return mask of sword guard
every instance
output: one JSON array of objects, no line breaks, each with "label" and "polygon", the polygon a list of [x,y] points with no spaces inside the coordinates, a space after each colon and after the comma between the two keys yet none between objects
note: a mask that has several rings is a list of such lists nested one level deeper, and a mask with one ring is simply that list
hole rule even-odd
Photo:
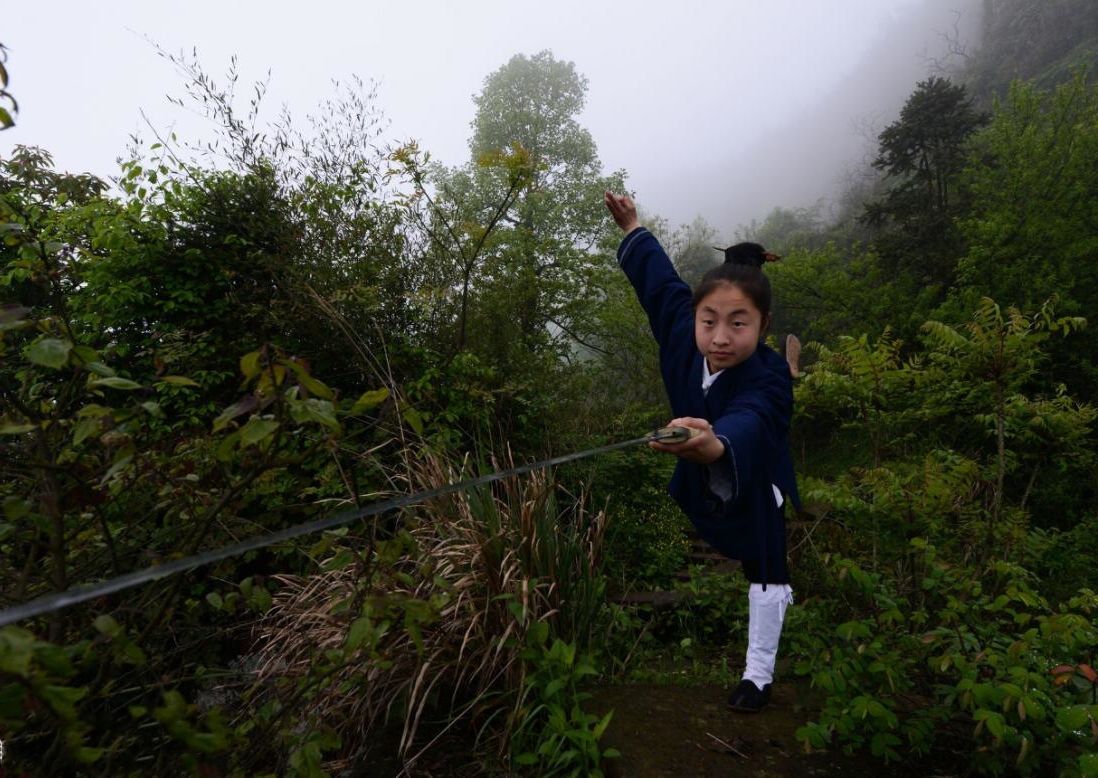
[{"label": "sword guard", "polygon": [[684,442],[699,435],[703,432],[695,428],[676,426],[666,426],[653,431],[647,435],[649,441],[657,441],[671,443],[677,443]]}]

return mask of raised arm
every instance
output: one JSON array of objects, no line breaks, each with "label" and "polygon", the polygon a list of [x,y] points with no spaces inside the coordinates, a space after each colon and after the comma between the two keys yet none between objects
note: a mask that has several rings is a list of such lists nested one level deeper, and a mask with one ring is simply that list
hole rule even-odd
[{"label": "raised arm", "polygon": [[648,316],[653,333],[660,347],[662,361],[673,352],[689,357],[694,352],[693,317],[690,288],[678,275],[666,253],[655,237],[639,223],[635,206],[628,196],[605,192],[604,200],[615,222],[626,234],[618,250],[618,261],[635,290],[641,304]]}]

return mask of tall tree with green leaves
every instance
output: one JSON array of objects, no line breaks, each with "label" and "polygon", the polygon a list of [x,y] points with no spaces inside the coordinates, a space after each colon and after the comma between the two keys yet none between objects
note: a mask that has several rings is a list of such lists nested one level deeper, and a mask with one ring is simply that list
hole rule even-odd
[{"label": "tall tree with green leaves", "polygon": [[[452,169],[431,163],[427,154],[409,146],[395,155],[411,191],[408,195],[411,222],[419,228],[411,262],[425,270],[418,296],[431,302],[424,348],[441,355],[439,373],[422,387],[424,403],[431,405],[448,392],[461,397],[460,406],[491,409],[485,418],[520,448],[525,444],[514,437],[535,418],[539,429],[559,428],[580,417],[572,403],[590,395],[569,365],[588,364],[604,351],[600,307],[616,293],[610,289],[618,273],[606,244],[613,230],[602,205],[603,189],[622,187],[622,175],[604,176],[591,134],[577,121],[586,95],[586,81],[571,63],[558,60],[545,50],[533,56],[517,55],[485,79],[483,90],[476,96],[468,163]],[[525,442],[540,447],[541,437]]]},{"label": "tall tree with green leaves", "polygon": [[717,241],[717,232],[700,214],[692,222],[681,227],[673,234],[668,246],[668,251],[679,274],[691,286],[695,285],[708,270],[716,266],[723,260],[723,256],[715,249]]},{"label": "tall tree with green leaves", "polygon": [[[974,139],[976,152],[965,174],[965,184],[972,194],[973,210],[959,223],[969,249],[959,264],[960,304],[968,307],[977,296],[991,296],[1013,306],[1034,307],[1053,295],[1059,299],[1058,308],[1066,314],[1088,315],[1098,297],[1098,270],[1093,262],[1098,250],[1098,90],[1081,72],[1076,78],[1047,93],[1028,83],[1016,82],[1003,102],[996,104],[990,125]],[[1068,382],[1074,391],[1088,393],[1098,385],[1098,335],[1089,330],[1070,346],[1053,348],[1056,380]]]},{"label": "tall tree with green leaves", "polygon": [[867,205],[863,220],[881,229],[875,242],[883,259],[893,271],[912,273],[927,283],[948,287],[953,279],[956,260],[963,251],[960,237],[953,220],[964,212],[964,204],[957,186],[958,176],[964,165],[968,138],[985,120],[974,108],[964,86],[939,77],[932,77],[919,83],[902,108],[899,119],[886,127],[879,136],[879,153],[872,165],[885,173],[891,185],[884,199]]},{"label": "tall tree with green leaves", "polygon": [[[493,230],[491,239],[477,239],[482,249],[475,266],[463,265],[460,287],[468,292],[467,311],[462,320],[467,335],[458,343],[491,359],[522,365],[524,355],[545,351],[558,356],[573,351],[576,343],[589,342],[592,315],[598,292],[597,245],[609,228],[601,203],[602,190],[621,185],[621,176],[604,176],[593,139],[577,118],[584,106],[587,83],[572,63],[558,60],[547,50],[531,56],[518,55],[486,78],[483,89],[474,99],[477,109],[472,128],[470,164],[456,170],[440,171],[435,180],[440,194],[439,216],[444,216],[447,234]],[[529,175],[520,188],[497,162],[522,156]]]}]

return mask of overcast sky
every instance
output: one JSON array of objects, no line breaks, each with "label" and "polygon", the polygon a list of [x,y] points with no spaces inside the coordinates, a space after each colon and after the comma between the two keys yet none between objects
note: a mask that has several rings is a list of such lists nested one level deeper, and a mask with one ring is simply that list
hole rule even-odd
[{"label": "overcast sky", "polygon": [[244,83],[271,73],[271,108],[284,104],[303,115],[332,93],[330,80],[354,74],[379,81],[379,106],[391,123],[387,135],[394,140],[414,138],[447,165],[465,162],[473,102],[486,77],[517,53],[532,54],[548,47],[558,59],[571,60],[590,83],[582,123],[592,132],[606,169],[625,168],[641,203],[679,223],[701,214],[727,235],[736,224],[762,216],[774,205],[805,205],[834,188],[841,171],[865,145],[858,126],[889,121],[918,78],[926,74],[926,52],[951,24],[950,9],[973,4],[971,0],[752,0],[608,3],[580,0],[541,2],[490,0],[386,0],[283,2],[113,0],[8,2],[1,41],[9,48],[10,90],[21,104],[16,128],[0,133],[0,155],[16,144],[39,145],[52,152],[59,168],[111,176],[132,132],[150,136],[139,113],[143,109],[158,128],[201,133],[197,120],[167,102],[165,94],[182,94],[182,79],[154,50],[148,39],[173,52],[195,47],[206,71],[220,77],[236,53]]}]

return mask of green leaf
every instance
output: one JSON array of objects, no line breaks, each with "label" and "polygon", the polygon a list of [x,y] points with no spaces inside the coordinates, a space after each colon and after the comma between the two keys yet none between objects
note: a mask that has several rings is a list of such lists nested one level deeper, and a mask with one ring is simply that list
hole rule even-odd
[{"label": "green leaf", "polygon": [[93,349],[87,346],[81,345],[77,345],[72,348],[72,354],[83,363],[95,362],[99,360],[99,354]]},{"label": "green leaf", "polygon": [[291,401],[290,406],[291,417],[300,424],[312,422],[321,424],[328,427],[338,433],[341,428],[339,423],[334,414],[334,407],[330,401],[316,398],[310,398],[302,401]]},{"label": "green leaf", "polygon": [[836,628],[836,634],[841,638],[848,640],[856,638],[868,638],[871,634],[869,629],[863,622],[855,620],[843,623]]},{"label": "green leaf", "polygon": [[139,646],[132,642],[127,640],[121,651],[121,657],[126,663],[137,666],[143,665],[146,661],[146,656]]},{"label": "green leaf", "polygon": [[173,375],[169,375],[158,378],[158,382],[172,385],[190,387],[200,387],[200,384],[193,380],[184,376]]},{"label": "green leaf", "polygon": [[122,628],[114,618],[106,614],[98,616],[94,621],[93,625],[99,632],[111,638],[115,638],[122,632]]},{"label": "green leaf", "polygon": [[1088,721],[1089,717],[1087,706],[1083,705],[1077,705],[1063,708],[1057,712],[1056,721],[1059,728],[1066,733],[1081,731]]},{"label": "green leaf", "polygon": [[77,716],[75,704],[87,694],[87,688],[46,685],[38,688],[38,693],[42,700],[47,703],[56,714],[67,721],[75,720]]},{"label": "green leaf", "polygon": [[603,718],[595,725],[593,732],[594,737],[596,740],[600,739],[610,723],[614,712],[611,710],[603,716]]},{"label": "green leaf", "polygon": [[219,461],[226,462],[231,460],[234,451],[240,440],[240,430],[233,432],[225,437],[218,446],[215,452],[215,456]]},{"label": "green leaf", "polygon": [[1079,773],[1082,778],[1098,778],[1098,754],[1092,753],[1080,755],[1078,762]]},{"label": "green leaf", "polygon": [[36,429],[37,425],[29,423],[19,423],[11,421],[6,418],[0,418],[0,435],[18,435],[26,433]]},{"label": "green leaf", "polygon": [[334,400],[334,394],[329,387],[309,374],[305,366],[293,360],[288,360],[284,362],[295,374],[298,379],[300,385],[306,389],[310,394],[323,399],[330,400]]},{"label": "green leaf", "polygon": [[12,495],[3,498],[3,509],[5,517],[12,521],[16,521],[25,517],[30,513],[31,507],[31,502],[21,497]]},{"label": "green leaf", "polygon": [[26,630],[16,627],[5,627],[0,632],[0,671],[20,677],[26,677],[30,671],[30,663],[36,642],[33,634]]},{"label": "green leaf", "polygon": [[63,646],[46,643],[39,643],[34,650],[34,658],[42,668],[52,675],[66,677],[71,675],[74,671],[72,663]]},{"label": "green leaf", "polygon": [[141,384],[128,379],[115,376],[106,376],[97,378],[89,379],[88,386],[93,388],[104,387],[121,390],[130,391],[142,388]]},{"label": "green leaf", "polygon": [[221,596],[216,592],[208,592],[205,598],[208,603],[216,610],[221,610],[224,604]]},{"label": "green leaf", "polygon": [[119,449],[114,458],[112,465],[102,477],[100,480],[100,485],[106,485],[117,475],[130,465],[135,455],[136,451],[134,445],[126,445]]},{"label": "green leaf", "polygon": [[253,351],[245,355],[240,358],[240,368],[243,375],[248,379],[253,378],[260,373],[261,367],[260,360],[261,352],[257,351]]},{"label": "green leaf", "polygon": [[390,396],[390,392],[388,388],[381,388],[363,393],[355,402],[351,409],[350,413],[356,415],[371,410],[386,400]]},{"label": "green leaf", "polygon": [[417,435],[422,435],[424,430],[422,418],[418,412],[413,407],[408,407],[403,411],[402,416]]},{"label": "green leaf", "polygon": [[79,762],[85,764],[93,763],[101,757],[105,752],[105,748],[97,748],[81,746],[76,749],[73,753],[74,758]]},{"label": "green leaf", "polygon": [[[32,311],[32,309],[18,304],[11,303],[0,305],[0,332],[9,329],[13,329],[34,324],[33,320],[25,320],[26,315]],[[6,223],[0,223],[0,233],[7,231],[5,228],[10,228],[18,230],[22,230],[22,225]]]},{"label": "green leaf", "polygon": [[27,328],[33,326],[34,322],[30,320],[19,320],[17,319],[6,321],[0,316],[0,333],[7,331],[12,331]]},{"label": "green leaf", "polygon": [[256,587],[248,598],[248,605],[260,613],[265,613],[272,607],[273,599],[270,593],[264,588],[260,587]]},{"label": "green leaf", "polygon": [[360,647],[372,631],[372,620],[367,616],[361,616],[352,623],[345,642],[345,647],[351,650],[354,650]]},{"label": "green leaf", "polygon": [[240,439],[242,447],[247,447],[258,443],[272,435],[280,426],[279,422],[258,417],[252,417],[240,430]]},{"label": "green leaf", "polygon": [[213,431],[217,432],[225,426],[233,419],[239,416],[252,411],[258,407],[258,399],[253,395],[249,395],[224,409],[220,415],[213,421]]},{"label": "green leaf", "polygon": [[0,128],[6,129],[14,126],[14,121],[12,118],[10,113],[4,108],[0,106]]},{"label": "green leaf", "polygon": [[24,350],[24,354],[28,360],[35,364],[54,369],[59,369],[65,366],[74,345],[69,341],[55,338],[42,337],[29,344]]},{"label": "green leaf", "polygon": [[78,445],[89,437],[98,433],[101,427],[101,422],[99,418],[86,418],[78,422],[74,428],[73,435],[73,445]]}]

